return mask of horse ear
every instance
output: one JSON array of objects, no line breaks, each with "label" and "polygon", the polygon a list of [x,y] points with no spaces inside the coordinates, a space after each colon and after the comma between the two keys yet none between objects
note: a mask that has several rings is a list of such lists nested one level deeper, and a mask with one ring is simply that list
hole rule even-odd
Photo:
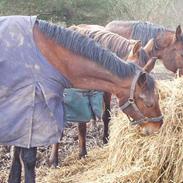
[{"label": "horse ear", "polygon": [[148,53],[152,51],[154,46],[154,39],[150,39],[144,47],[144,50]]},{"label": "horse ear", "polygon": [[144,72],[142,73],[141,73],[140,77],[139,75],[138,83],[141,88],[143,88],[146,83],[146,74],[148,74]]},{"label": "horse ear", "polygon": [[152,57],[146,64],[143,68],[144,71],[150,73],[154,67],[157,59],[157,57]]},{"label": "horse ear", "polygon": [[142,46],[142,43],[139,39],[135,44],[132,50],[133,55],[139,54],[138,53],[139,51]]},{"label": "horse ear", "polygon": [[181,40],[181,36],[182,32],[181,27],[179,24],[178,27],[176,29],[176,39],[177,41]]}]

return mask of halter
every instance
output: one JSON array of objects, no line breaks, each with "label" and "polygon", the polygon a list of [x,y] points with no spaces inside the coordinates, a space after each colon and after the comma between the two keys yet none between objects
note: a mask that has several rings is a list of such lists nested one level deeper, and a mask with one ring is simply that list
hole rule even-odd
[{"label": "halter", "polygon": [[132,125],[142,124],[143,123],[147,121],[153,122],[155,123],[160,122],[163,118],[163,116],[162,115],[158,117],[154,117],[150,118],[144,116],[143,114],[139,109],[135,102],[134,96],[136,84],[139,78],[141,73],[143,72],[139,71],[138,71],[133,80],[131,86],[130,91],[130,95],[128,99],[124,104],[120,106],[120,109],[123,111],[130,106],[132,106],[135,111],[135,112],[139,112],[141,114],[142,118],[138,120],[134,120],[133,118],[133,120],[129,117],[130,116],[126,114],[128,118]]}]

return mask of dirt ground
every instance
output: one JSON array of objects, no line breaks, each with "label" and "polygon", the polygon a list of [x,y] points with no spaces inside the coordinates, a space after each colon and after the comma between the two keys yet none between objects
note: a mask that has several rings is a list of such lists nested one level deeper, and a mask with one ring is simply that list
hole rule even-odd
[{"label": "dirt ground", "polygon": [[[59,152],[59,166],[61,167],[63,163],[65,164],[68,163],[63,161],[65,158],[71,156],[69,155],[74,154],[74,157],[77,158],[78,150],[78,139],[77,134],[78,132],[77,127],[77,123],[68,123],[64,131],[64,136],[62,141],[61,142]],[[96,126],[92,126],[91,123],[88,123],[87,134],[87,147],[88,151],[89,151],[98,147],[102,147],[103,145],[102,141],[103,127],[103,123],[101,122],[97,122]],[[46,176],[47,174],[48,165],[47,161],[49,157],[51,149],[50,147],[43,147],[38,149],[37,160],[38,158],[37,165],[37,169],[36,171],[38,172],[37,177],[37,182],[41,182],[42,177]],[[3,183],[7,182],[8,175],[9,169],[10,171],[11,160],[10,151],[9,147],[6,147],[0,146],[0,183]],[[170,79],[176,75],[171,74],[173,73],[167,71],[162,64],[158,63],[155,67],[153,75],[154,73],[156,79],[162,79],[160,80]]]}]

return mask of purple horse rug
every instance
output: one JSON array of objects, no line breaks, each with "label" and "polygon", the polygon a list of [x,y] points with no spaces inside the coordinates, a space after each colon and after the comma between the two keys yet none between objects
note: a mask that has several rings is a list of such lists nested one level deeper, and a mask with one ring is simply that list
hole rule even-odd
[{"label": "purple horse rug", "polygon": [[33,27],[37,17],[21,16],[7,16],[5,17],[0,17],[0,51],[1,49],[0,58],[0,144],[8,145],[12,145],[29,148],[29,147],[44,146],[59,142],[64,125],[63,114],[63,89],[70,87],[69,81],[55,69],[47,61],[40,52],[35,44],[33,37]]}]

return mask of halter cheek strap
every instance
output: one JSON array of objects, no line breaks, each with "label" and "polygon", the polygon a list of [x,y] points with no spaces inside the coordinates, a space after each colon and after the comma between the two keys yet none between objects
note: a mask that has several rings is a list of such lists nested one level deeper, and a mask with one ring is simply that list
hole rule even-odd
[{"label": "halter cheek strap", "polygon": [[141,124],[147,121],[156,123],[160,122],[163,118],[163,116],[154,117],[150,118],[144,116],[143,114],[139,109],[135,102],[134,97],[135,92],[136,84],[142,72],[140,71],[138,71],[133,80],[131,86],[130,91],[130,95],[127,101],[128,102],[126,102],[119,108],[123,111],[130,106],[132,106],[135,112],[138,112],[142,117],[141,119],[137,120],[132,120],[127,114],[127,116],[133,126],[134,125]]}]

